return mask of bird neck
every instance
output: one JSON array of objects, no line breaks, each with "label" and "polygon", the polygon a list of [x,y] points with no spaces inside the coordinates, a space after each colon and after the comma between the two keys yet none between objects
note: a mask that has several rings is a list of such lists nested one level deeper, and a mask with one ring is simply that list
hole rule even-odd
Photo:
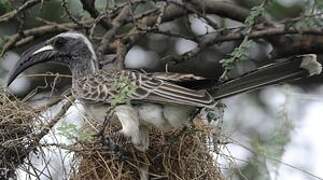
[{"label": "bird neck", "polygon": [[72,76],[73,79],[77,79],[81,77],[87,76],[87,75],[95,73],[97,70],[96,61],[94,59],[90,58],[91,59],[85,59],[73,61],[78,63],[72,63],[69,65],[71,70]]}]

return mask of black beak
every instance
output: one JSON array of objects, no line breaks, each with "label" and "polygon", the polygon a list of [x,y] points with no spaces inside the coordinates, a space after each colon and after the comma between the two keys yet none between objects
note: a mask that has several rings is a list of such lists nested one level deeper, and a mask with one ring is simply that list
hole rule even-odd
[{"label": "black beak", "polygon": [[18,75],[28,68],[36,64],[37,64],[49,61],[54,58],[57,53],[53,46],[49,45],[45,43],[42,43],[31,48],[24,52],[19,60],[14,67],[10,73],[10,75],[7,82],[7,86],[9,86],[15,79]]}]

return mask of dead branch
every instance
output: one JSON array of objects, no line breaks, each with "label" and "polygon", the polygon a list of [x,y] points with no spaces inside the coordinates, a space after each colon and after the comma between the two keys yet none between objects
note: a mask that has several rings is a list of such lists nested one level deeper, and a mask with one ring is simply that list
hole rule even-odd
[{"label": "dead branch", "polygon": [[30,0],[28,1],[27,1],[22,5],[18,8],[1,16],[0,17],[0,23],[9,21],[10,20],[17,16],[19,14],[27,9],[28,9],[38,4],[44,0]]},{"label": "dead branch", "polygon": [[[201,37],[198,41],[199,43],[197,47],[186,53],[182,55],[170,55],[162,58],[161,60],[166,63],[169,62],[178,63],[183,62],[192,58],[198,55],[202,51],[207,48],[212,46],[212,45],[228,41],[233,41],[242,40],[246,35],[238,31],[235,30],[230,32],[213,32]],[[278,36],[293,35],[298,35],[302,36],[309,35],[305,37],[314,36],[323,36],[323,28],[298,29],[296,28],[275,27],[271,28],[267,28],[262,30],[257,30],[253,31],[248,35],[249,39],[273,39],[274,46],[276,44],[275,41],[282,43],[276,45],[284,46],[286,42],[285,37],[280,37]],[[317,53],[317,51],[322,51],[321,46],[317,46],[311,49],[299,40],[298,43],[293,45],[290,51],[292,48],[295,53],[293,55],[309,53]],[[288,50],[284,48],[277,48],[274,57],[282,57],[287,55],[292,55],[292,54],[288,53]],[[295,48],[299,49],[302,48],[303,52],[299,50],[296,54],[295,49]],[[281,38],[285,40],[281,40]]]},{"label": "dead branch", "polygon": [[98,48],[98,56],[100,57],[104,56],[103,55],[107,48],[108,49],[111,42],[112,42],[112,37],[113,39],[119,29],[123,24],[128,17],[130,12],[129,11],[129,7],[125,5],[117,17],[112,21],[112,28],[104,34],[103,38],[102,39]]},{"label": "dead branch", "polygon": [[[83,4],[83,9],[87,11],[91,16],[91,17],[95,19],[99,17],[100,13],[95,7],[95,0],[81,0],[82,6]],[[108,30],[109,29],[110,29],[112,25],[110,23],[110,18],[107,16],[103,17],[105,18],[101,18],[100,17],[99,22],[104,28]]]},{"label": "dead branch", "polygon": [[[3,55],[3,53],[10,49],[18,47],[30,42],[34,39],[50,33],[58,33],[71,30],[72,29],[74,29],[79,26],[78,25],[73,23],[67,23],[63,24],[56,24],[46,25],[30,29],[22,31],[21,33],[17,33],[13,35],[10,36],[5,44],[2,49],[2,51],[0,55]],[[85,22],[83,23],[88,23],[86,22]]]}]

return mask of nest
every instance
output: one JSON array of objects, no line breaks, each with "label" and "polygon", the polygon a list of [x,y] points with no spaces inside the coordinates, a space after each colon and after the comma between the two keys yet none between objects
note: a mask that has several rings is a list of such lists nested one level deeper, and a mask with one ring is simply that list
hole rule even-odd
[{"label": "nest", "polygon": [[14,172],[17,166],[22,163],[24,159],[29,153],[28,148],[31,148],[28,145],[28,137],[32,132],[32,125],[34,120],[39,114],[31,108],[27,106],[22,102],[14,98],[2,89],[0,89],[0,155],[0,179],[11,177],[14,177]]},{"label": "nest", "polygon": [[135,149],[131,143],[119,135],[114,135],[120,126],[116,124],[110,125],[107,129],[106,134],[111,137],[114,142],[121,146],[112,150],[101,140],[90,142],[80,143],[78,149],[82,149],[77,153],[78,159],[81,159],[78,165],[78,170],[72,176],[72,180],[93,179],[101,179],[105,180],[120,179],[124,180],[145,179],[182,179],[180,180],[196,179],[211,180],[224,179],[213,157],[208,138],[217,133],[207,125],[197,121],[193,126],[182,129],[172,130],[166,132],[162,132],[156,129],[152,129],[150,133],[150,148],[145,152],[141,152]]},{"label": "nest", "polygon": [[[88,179],[98,179],[107,180],[114,179],[131,180],[146,177],[150,179],[201,179],[205,180],[212,179],[223,179],[222,175],[213,157],[208,138],[215,135],[214,129],[204,124],[200,121],[197,121],[190,127],[162,132],[156,129],[152,129],[150,133],[150,148],[145,152],[141,152],[135,149],[129,139],[115,133],[121,128],[118,120],[113,120],[106,129],[105,134],[110,138],[96,138],[89,141],[80,141],[75,144],[71,150],[75,153],[77,161],[77,167],[71,175],[71,179],[75,180]],[[0,89],[0,174],[0,179],[8,179],[9,176],[15,179],[15,171],[19,165],[22,165],[28,154],[36,149],[37,145],[32,142],[33,133],[35,132],[35,122],[39,116],[39,111],[33,109],[22,102],[8,95],[4,90]]]}]

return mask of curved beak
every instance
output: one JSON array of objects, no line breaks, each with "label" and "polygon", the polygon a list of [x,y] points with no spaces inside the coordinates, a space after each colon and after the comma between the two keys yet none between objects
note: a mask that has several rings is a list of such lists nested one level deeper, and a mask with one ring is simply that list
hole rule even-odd
[{"label": "curved beak", "polygon": [[46,42],[35,46],[29,49],[23,53],[19,60],[11,71],[7,82],[7,86],[9,86],[15,79],[15,78],[25,70],[33,65],[49,61],[57,54],[57,52],[52,45],[46,44]]}]

